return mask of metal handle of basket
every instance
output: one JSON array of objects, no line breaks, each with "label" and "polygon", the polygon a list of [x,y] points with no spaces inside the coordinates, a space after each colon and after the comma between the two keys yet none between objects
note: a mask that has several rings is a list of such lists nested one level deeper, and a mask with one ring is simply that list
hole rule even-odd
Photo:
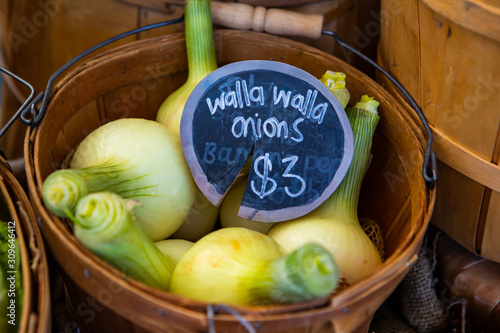
[{"label": "metal handle of basket", "polygon": [[[1,72],[9,76],[18,81],[30,89],[30,93],[28,97],[21,106],[0,130],[0,138],[2,137],[27,107],[29,105],[33,105],[32,102],[35,95],[35,90],[31,84],[5,68],[0,65],[0,72]],[[0,154],[6,161],[7,159],[3,151],[0,148]]]},{"label": "metal handle of basket", "polygon": [[350,45],[340,40],[339,36],[335,32],[331,31],[323,30],[321,34],[325,35],[332,36],[338,45],[355,54],[367,62],[384,75],[398,89],[409,104],[417,114],[422,123],[427,136],[427,142],[422,170],[423,177],[428,187],[433,188],[437,180],[437,162],[435,152],[432,150],[433,136],[431,129],[422,111],[416,102],[402,84],[382,67],[377,63]]},{"label": "metal handle of basket", "polygon": [[215,322],[215,315],[219,310],[223,310],[235,317],[240,324],[246,329],[248,333],[256,333],[255,327],[233,308],[229,306],[222,304],[215,304],[217,305],[207,304],[207,317],[208,333],[216,333]]}]

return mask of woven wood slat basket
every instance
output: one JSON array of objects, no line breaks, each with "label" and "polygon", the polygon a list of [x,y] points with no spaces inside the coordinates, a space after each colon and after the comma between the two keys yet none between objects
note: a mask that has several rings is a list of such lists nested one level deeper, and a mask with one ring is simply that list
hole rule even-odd
[{"label": "woven wood slat basket", "polygon": [[[153,289],[138,282],[123,278],[119,272],[94,256],[77,241],[63,222],[44,208],[41,199],[41,183],[50,173],[59,168],[65,159],[88,133],[107,121],[123,117],[140,117],[154,119],[159,106],[166,96],[182,84],[188,76],[184,34],[172,34],[166,36],[133,42],[101,54],[77,68],[62,79],[54,90],[45,116],[41,124],[27,132],[25,148],[27,178],[33,206],[41,220],[43,233],[51,250],[64,272],[70,303],[83,331],[96,332],[206,332],[211,321],[207,317],[207,305]],[[421,172],[423,160],[422,135],[411,122],[411,118],[392,96],[361,72],[332,56],[310,46],[286,39],[259,33],[225,30],[215,30],[214,35],[219,66],[236,61],[255,59],[282,61],[303,69],[320,78],[326,69],[344,71],[348,77],[347,83],[352,95],[352,100],[358,100],[362,94],[374,96],[381,102],[380,111],[381,119],[374,142],[372,162],[364,183],[360,203],[360,215],[369,217],[380,223],[385,237],[387,260],[373,275],[331,297],[300,304],[234,308],[260,332],[366,332],[374,312],[392,292],[408,271],[419,249],[432,212],[435,192],[427,190]],[[217,332],[245,332],[236,317],[227,313],[215,313],[213,320]],[[107,307],[91,307],[88,299],[94,299]]]},{"label": "woven wood slat basket", "polygon": [[[484,1],[480,0],[462,1],[441,0],[437,1],[423,0],[399,1],[381,0],[381,31],[378,55],[378,62],[404,85],[422,109],[434,133],[434,146],[439,163],[438,167],[439,179],[437,200],[432,222],[452,238],[470,251],[490,260],[500,262],[500,248],[497,243],[500,232],[500,107],[500,62],[500,0]],[[404,105],[398,92],[383,76],[379,80]]]},{"label": "woven wood slat basket", "polygon": [[[0,157],[0,216],[4,222],[14,222],[18,242],[20,257],[14,260],[19,260],[22,273],[23,302],[21,311],[16,305],[15,316],[19,321],[18,332],[29,333],[43,333],[51,331],[51,313],[49,269],[42,236],[37,224],[28,198],[22,187],[12,173],[6,161]],[[2,314],[6,315],[6,309],[2,309]]]}]

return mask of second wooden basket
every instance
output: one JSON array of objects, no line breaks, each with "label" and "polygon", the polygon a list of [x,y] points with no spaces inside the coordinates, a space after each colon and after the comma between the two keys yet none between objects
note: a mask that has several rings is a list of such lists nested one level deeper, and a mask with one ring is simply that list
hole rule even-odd
[{"label": "second wooden basket", "polygon": [[[17,261],[20,272],[18,276],[22,279],[21,284],[22,290],[13,289],[9,284],[9,303],[13,298],[11,293],[22,294],[22,304],[14,303],[14,309],[2,309],[2,315],[14,314],[18,323],[18,332],[35,333],[51,332],[51,298],[49,278],[49,266],[41,232],[38,227],[34,214],[27,196],[21,185],[14,176],[6,161],[0,157],[0,218],[5,222],[9,223],[9,228],[14,228],[17,238],[17,243],[19,247],[19,257],[9,258],[9,266],[12,260]],[[2,275],[7,279],[12,275],[12,269]],[[9,321],[14,318],[6,317]]]}]

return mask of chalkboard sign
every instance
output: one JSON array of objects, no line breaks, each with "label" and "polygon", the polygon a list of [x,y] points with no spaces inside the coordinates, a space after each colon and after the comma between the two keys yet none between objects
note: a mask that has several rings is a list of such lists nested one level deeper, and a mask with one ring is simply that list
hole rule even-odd
[{"label": "chalkboard sign", "polygon": [[217,69],[198,84],[188,99],[181,120],[181,139],[185,156],[197,185],[211,203],[218,206],[242,169],[248,170],[248,180],[238,216],[249,220],[265,222],[279,222],[302,216],[316,208],[334,192],[347,172],[353,153],[353,134],[345,112],[335,97],[317,78],[298,68],[281,62],[255,60],[236,62]]}]

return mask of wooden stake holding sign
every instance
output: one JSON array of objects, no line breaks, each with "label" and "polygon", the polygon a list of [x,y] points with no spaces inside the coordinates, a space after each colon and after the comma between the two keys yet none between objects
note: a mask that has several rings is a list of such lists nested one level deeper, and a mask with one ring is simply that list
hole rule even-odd
[{"label": "wooden stake holding sign", "polygon": [[181,122],[181,138],[185,156],[197,185],[212,204],[218,206],[233,183],[251,156],[248,180],[238,216],[249,220],[265,222],[279,222],[303,216],[317,207],[333,193],[347,172],[353,153],[353,134],[345,112],[334,96],[317,78],[296,67],[280,62],[255,60],[232,63],[218,69],[203,79],[195,88],[186,103]]}]

